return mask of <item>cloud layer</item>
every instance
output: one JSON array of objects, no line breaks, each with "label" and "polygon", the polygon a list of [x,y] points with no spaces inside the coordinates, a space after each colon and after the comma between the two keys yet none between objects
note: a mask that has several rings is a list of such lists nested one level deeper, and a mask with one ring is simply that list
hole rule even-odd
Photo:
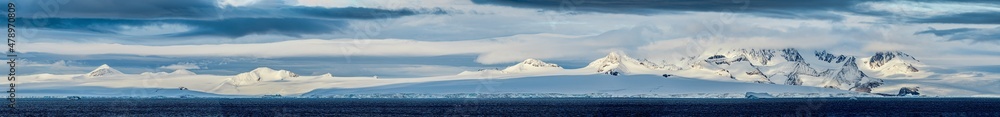
[{"label": "cloud layer", "polygon": [[195,37],[200,36],[230,38],[236,38],[251,35],[277,35],[295,37],[312,34],[328,34],[335,33],[347,27],[350,20],[369,20],[395,18],[419,14],[446,14],[447,12],[440,9],[385,9],[354,7],[333,8],[319,7],[293,6],[282,4],[268,4],[263,2],[245,6],[238,6],[220,5],[217,1],[207,0],[153,0],[145,1],[123,0],[99,0],[95,1],[18,1],[20,5],[25,6],[39,5],[44,7],[20,7],[17,12],[22,15],[18,18],[18,25],[23,28],[117,35],[124,31],[128,31],[128,27],[137,27],[163,25],[167,24],[185,26],[190,29],[180,32],[156,35],[140,35],[146,38],[161,37],[173,38],[178,37]]},{"label": "cloud layer", "polygon": [[[1000,58],[1000,21],[1000,2],[973,0],[895,1],[824,0],[807,2],[783,0],[770,1],[738,0],[454,0],[419,1],[374,0],[357,1],[290,0],[96,0],[92,1],[18,1],[19,49],[38,63],[34,69],[40,71],[48,68],[84,72],[96,65],[112,63],[126,72],[153,71],[168,69],[198,69],[191,71],[213,74],[233,74],[264,66],[307,72],[301,74],[319,74],[331,72],[338,76],[361,76],[376,75],[401,76],[426,74],[437,71],[454,71],[505,66],[529,58],[577,64],[583,64],[611,52],[624,52],[639,58],[668,60],[699,54],[704,50],[722,48],[795,48],[823,50],[850,55],[867,55],[879,51],[905,51],[931,65],[956,66],[996,65],[1000,62],[982,61]],[[391,75],[377,71],[394,71]]]},{"label": "cloud layer", "polygon": [[973,42],[971,43],[986,42],[1000,44],[1000,27],[995,28],[962,28],[939,30],[933,28],[925,31],[921,31],[914,34],[931,34],[942,37],[946,37],[948,41],[956,41],[967,40]]}]

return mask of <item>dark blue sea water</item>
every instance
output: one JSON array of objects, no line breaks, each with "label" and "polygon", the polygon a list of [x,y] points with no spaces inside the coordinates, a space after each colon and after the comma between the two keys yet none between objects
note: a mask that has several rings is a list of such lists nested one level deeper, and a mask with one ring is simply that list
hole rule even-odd
[{"label": "dark blue sea water", "polygon": [[3,108],[0,116],[175,116],[1000,116],[1000,99],[992,98],[863,98],[856,100],[841,98],[762,99],[637,99],[633,98],[577,99],[558,98],[554,99],[333,99],[311,98],[245,98],[227,99],[223,98],[201,99],[138,99],[85,98],[78,100],[54,99],[18,99],[18,109]]}]

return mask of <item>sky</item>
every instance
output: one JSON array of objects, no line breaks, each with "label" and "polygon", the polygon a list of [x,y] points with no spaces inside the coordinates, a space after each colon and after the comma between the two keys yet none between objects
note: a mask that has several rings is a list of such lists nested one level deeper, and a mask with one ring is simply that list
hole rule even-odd
[{"label": "sky", "polygon": [[857,0],[824,0],[808,2],[797,2],[793,0],[484,0],[444,0],[422,1],[394,0],[96,0],[81,1],[60,0],[12,0],[16,5],[18,41],[17,50],[22,60],[20,73],[83,74],[104,63],[129,74],[187,69],[200,74],[233,75],[260,67],[289,70],[304,75],[332,74],[338,76],[412,77],[456,74],[465,70],[501,68],[529,58],[539,59],[569,68],[578,68],[611,52],[624,52],[636,58],[667,61],[699,54],[703,51],[718,48],[797,48],[801,50],[823,50],[845,55],[868,56],[881,51],[900,51],[908,53],[927,65],[945,68],[1000,69],[1000,1],[982,0],[863,1]]}]

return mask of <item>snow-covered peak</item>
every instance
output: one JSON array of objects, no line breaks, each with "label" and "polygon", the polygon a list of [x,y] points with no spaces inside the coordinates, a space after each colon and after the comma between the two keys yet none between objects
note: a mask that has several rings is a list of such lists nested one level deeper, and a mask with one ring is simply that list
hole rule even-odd
[{"label": "snow-covered peak", "polygon": [[824,50],[815,51],[815,56],[802,56],[800,51],[794,48],[774,49],[761,49],[752,48],[748,49],[720,49],[717,51],[707,51],[695,59],[691,65],[692,69],[700,69],[703,71],[715,71],[709,74],[717,74],[724,77],[729,77],[736,80],[760,83],[767,83],[823,87],[864,92],[868,92],[873,88],[882,85],[882,80],[868,76],[865,71],[859,69],[863,64],[857,62],[867,60],[861,59],[853,56],[835,55]]},{"label": "snow-covered peak", "polygon": [[255,73],[261,76],[262,80],[281,80],[285,78],[296,77],[298,77],[298,75],[289,71],[285,70],[275,70],[270,68],[264,67],[260,67],[258,68],[246,73]]},{"label": "snow-covered peak", "polygon": [[877,72],[877,75],[881,77],[892,77],[896,76],[915,77],[926,77],[927,74],[921,73],[917,73],[922,71],[917,68],[923,66],[923,65],[920,61],[909,55],[905,53],[897,51],[888,51],[886,52],[877,52],[872,56],[868,58],[862,60],[861,64],[868,70]]},{"label": "snow-covered peak", "polygon": [[[597,59],[592,62],[587,66],[584,68],[589,68],[598,69],[595,71],[600,73],[621,72],[625,72],[627,68],[623,68],[621,67],[621,63],[623,63],[623,59],[632,59],[620,53],[616,52],[611,52],[606,56],[602,58]],[[613,73],[616,74],[618,73]]]},{"label": "snow-covered peak", "polygon": [[624,57],[625,58],[629,57],[619,52],[610,52],[609,54],[604,57],[605,58],[611,60],[618,60]]},{"label": "snow-covered peak", "polygon": [[527,59],[517,65],[530,65],[536,67],[560,67],[556,64],[553,64],[547,63],[543,61],[536,59]]},{"label": "snow-covered peak", "polygon": [[542,71],[556,69],[561,69],[563,68],[556,64],[547,63],[543,61],[536,59],[526,59],[524,61],[514,65],[508,67],[501,71],[508,72],[519,72],[538,71]]},{"label": "snow-covered peak", "polygon": [[815,76],[816,72],[806,61],[797,49],[793,48],[771,49],[749,48],[741,49],[720,49],[716,51],[707,51],[698,57],[692,57],[693,60],[689,61],[692,69],[701,69],[711,71],[721,76],[743,81],[759,83],[773,83],[778,84],[801,85],[802,81],[798,76],[805,75]]},{"label": "snow-covered peak", "polygon": [[[912,64],[917,63],[920,61],[905,53],[897,51],[889,51],[887,52],[876,52],[875,55],[871,56],[866,62],[869,68],[874,69],[893,64],[893,62],[898,62],[904,64]],[[914,67],[913,72],[917,72],[917,71]]]},{"label": "snow-covered peak", "polygon": [[655,65],[651,62],[644,60],[640,60],[632,58],[622,53],[616,52],[611,52],[607,56],[595,60],[582,69],[594,70],[595,72],[600,73],[615,75],[630,73],[649,74],[662,74],[663,71],[661,67]]},{"label": "snow-covered peak", "polygon": [[276,70],[266,67],[259,67],[257,68],[256,68],[250,71],[253,72],[272,72]]},{"label": "snow-covered peak", "polygon": [[84,77],[89,78],[103,77],[108,76],[123,75],[125,74],[113,68],[106,64],[103,64],[94,70],[85,75]]},{"label": "snow-covered peak", "polygon": [[283,80],[286,78],[298,77],[298,75],[289,71],[285,70],[275,70],[270,68],[264,67],[260,67],[248,72],[237,74],[236,76],[232,77],[230,83],[234,85],[247,85],[252,84],[263,81],[274,81]]},{"label": "snow-covered peak", "polygon": [[112,69],[109,65],[105,64],[103,64],[97,68],[95,69]]},{"label": "snow-covered peak", "polygon": [[170,75],[195,75],[197,74],[193,72],[185,69],[178,69],[172,72],[168,74]]},{"label": "snow-covered peak", "polygon": [[[742,49],[720,49],[716,51],[706,51],[701,55],[700,60],[705,60],[714,64],[726,64],[732,62],[747,61],[754,65],[761,66],[766,66],[770,65],[779,64],[783,62],[799,62],[803,61],[803,57],[800,54],[798,50],[794,48],[774,49],[765,49],[747,48]],[[780,58],[774,58],[776,57],[782,57]]]},{"label": "snow-covered peak", "polygon": [[881,79],[875,78],[870,77],[860,70],[857,64],[855,57],[848,57],[845,61],[841,68],[837,69],[829,69],[820,74],[830,79],[823,80],[823,87],[850,90],[861,92],[870,92],[872,88],[878,87],[884,83]]},{"label": "snow-covered peak", "polygon": [[825,50],[821,51],[815,51],[815,56],[816,56],[818,60],[829,63],[841,63],[845,61],[846,61],[849,56],[841,55],[835,55]]},{"label": "snow-covered peak", "polygon": [[330,73],[326,73],[319,76],[321,78],[333,78],[333,75]]},{"label": "snow-covered peak", "polygon": [[626,55],[623,54],[618,52],[612,52],[610,53],[604,57],[597,59],[589,64],[588,66],[600,65],[615,64],[619,64],[623,62],[623,61],[634,60]]},{"label": "snow-covered peak", "polygon": [[912,60],[916,61],[917,60],[913,57],[907,54],[900,51],[886,51],[884,52],[876,52],[874,56],[873,55],[871,59],[872,61],[883,60],[891,60],[895,58],[897,58],[907,60]]},{"label": "snow-covered peak", "polygon": [[564,69],[557,64],[547,63],[541,60],[535,59],[527,59],[519,63],[505,68],[501,70],[496,68],[490,69],[482,69],[475,71],[463,71],[457,75],[477,75],[486,76],[499,74],[522,73],[528,73],[535,72],[533,73],[544,72],[555,71]]}]

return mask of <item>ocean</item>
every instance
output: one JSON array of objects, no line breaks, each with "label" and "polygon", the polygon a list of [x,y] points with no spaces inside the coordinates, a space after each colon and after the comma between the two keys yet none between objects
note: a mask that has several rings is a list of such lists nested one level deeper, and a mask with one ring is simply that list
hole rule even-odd
[{"label": "ocean", "polygon": [[27,98],[17,100],[17,109],[3,108],[0,114],[5,117],[12,116],[1000,116],[1000,99],[996,98],[861,98],[857,99],[839,98],[792,98],[770,99],[677,99],[639,98],[549,98],[527,99],[353,99],[331,98],[189,98],[185,99],[173,98],[84,98],[77,100],[69,100],[61,98]]}]

